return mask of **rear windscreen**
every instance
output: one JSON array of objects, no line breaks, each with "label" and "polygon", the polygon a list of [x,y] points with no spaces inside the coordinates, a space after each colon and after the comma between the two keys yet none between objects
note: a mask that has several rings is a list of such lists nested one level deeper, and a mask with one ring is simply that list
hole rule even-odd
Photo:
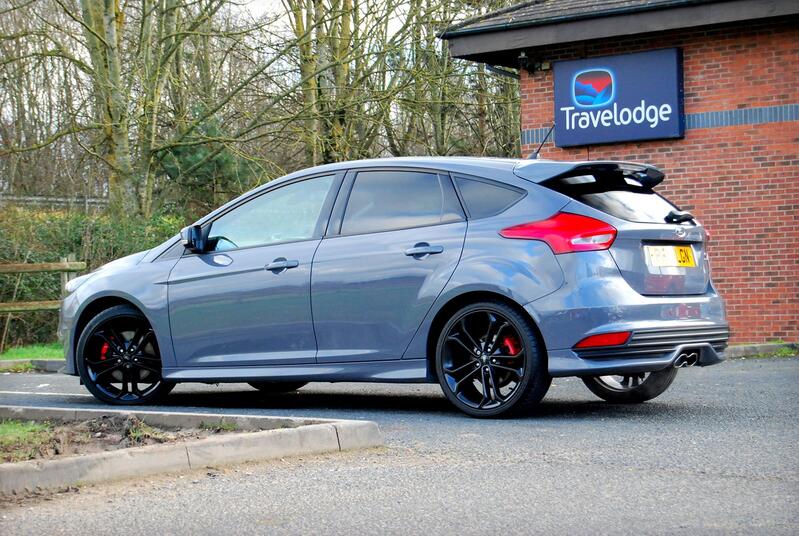
[{"label": "rear windscreen", "polygon": [[635,179],[627,178],[618,172],[601,176],[583,175],[553,179],[545,182],[544,186],[559,192],[573,199],[618,218],[633,222],[648,223],[666,223],[666,217],[671,211],[679,209],[664,198],[650,189],[643,187]]}]

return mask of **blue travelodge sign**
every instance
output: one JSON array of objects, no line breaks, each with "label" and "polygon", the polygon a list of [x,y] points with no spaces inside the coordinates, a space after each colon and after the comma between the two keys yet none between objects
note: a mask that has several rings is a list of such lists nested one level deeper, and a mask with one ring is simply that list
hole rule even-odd
[{"label": "blue travelodge sign", "polygon": [[673,48],[661,50],[554,63],[555,145],[560,147],[667,138],[678,138],[684,135],[683,91],[681,50]]}]

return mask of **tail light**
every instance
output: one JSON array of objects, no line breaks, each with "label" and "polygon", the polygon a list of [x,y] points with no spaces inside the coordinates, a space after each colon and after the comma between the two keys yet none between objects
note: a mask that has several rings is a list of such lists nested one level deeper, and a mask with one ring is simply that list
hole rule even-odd
[{"label": "tail light", "polygon": [[628,340],[632,332],[614,332],[612,333],[607,333],[594,335],[584,338],[575,345],[575,348],[589,348],[615,346],[619,346],[625,344]]},{"label": "tail light", "polygon": [[548,219],[514,226],[503,229],[499,234],[505,238],[517,239],[538,240],[546,242],[556,254],[584,251],[606,250],[611,246],[617,235],[617,229],[609,224],[593,218],[576,214],[560,212]]}]

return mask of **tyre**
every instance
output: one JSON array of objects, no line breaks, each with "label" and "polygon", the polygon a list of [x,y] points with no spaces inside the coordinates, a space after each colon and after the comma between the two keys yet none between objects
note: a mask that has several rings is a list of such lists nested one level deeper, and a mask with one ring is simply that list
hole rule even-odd
[{"label": "tyre", "polygon": [[124,405],[137,405],[153,403],[170,392],[175,383],[164,381],[161,375],[162,365],[155,334],[143,314],[132,306],[120,305],[101,312],[89,322],[80,336],[76,350],[76,364],[80,377],[87,388],[97,399],[109,404]]},{"label": "tyre", "polygon": [[308,383],[306,382],[285,382],[263,381],[258,382],[248,382],[249,385],[262,392],[268,394],[282,394],[294,391],[302,387]]},{"label": "tyre", "polygon": [[581,378],[586,386],[597,396],[609,402],[616,403],[641,403],[655,398],[667,390],[674,380],[678,372],[678,368],[670,368],[656,372],[587,377]]},{"label": "tyre", "polygon": [[488,301],[469,305],[457,311],[442,328],[436,347],[436,370],[444,395],[459,409],[470,416],[482,418],[512,416],[527,412],[544,397],[552,381],[547,371],[544,350],[530,321],[505,303]]}]

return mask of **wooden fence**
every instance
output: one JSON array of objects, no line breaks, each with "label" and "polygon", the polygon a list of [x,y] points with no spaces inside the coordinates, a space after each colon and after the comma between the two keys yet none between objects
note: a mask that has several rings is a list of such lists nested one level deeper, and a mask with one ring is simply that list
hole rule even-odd
[{"label": "wooden fence", "polygon": [[108,199],[103,197],[69,197],[47,196],[19,196],[6,193],[0,193],[0,206],[7,204],[22,206],[45,207],[76,209],[81,209],[87,212],[91,209],[98,210],[104,209],[108,204]]},{"label": "wooden fence", "polygon": [[[33,273],[61,273],[61,290],[63,296],[66,283],[75,277],[76,272],[86,271],[86,262],[74,261],[74,255],[66,258],[62,258],[60,262],[40,263],[0,264],[0,274],[20,274]],[[0,314],[52,310],[58,310],[60,306],[60,300],[45,300],[45,301],[11,302],[0,303]]]}]

